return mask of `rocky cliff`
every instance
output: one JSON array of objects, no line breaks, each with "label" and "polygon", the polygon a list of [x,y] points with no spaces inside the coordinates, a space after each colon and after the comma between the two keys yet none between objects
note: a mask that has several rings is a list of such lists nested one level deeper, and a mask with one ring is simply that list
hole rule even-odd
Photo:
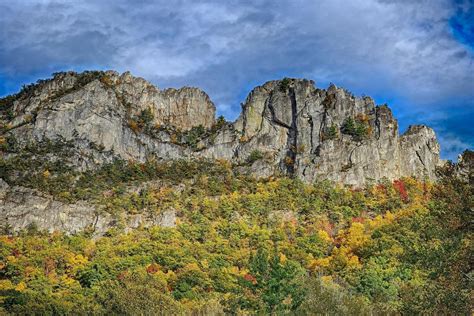
[{"label": "rocky cliff", "polygon": [[[262,177],[277,175],[296,177],[308,182],[325,179],[345,184],[359,186],[385,178],[394,179],[406,176],[434,179],[436,167],[440,164],[438,143],[433,130],[425,126],[412,126],[403,134],[399,136],[398,124],[387,105],[376,106],[370,97],[357,98],[346,90],[332,85],[327,89],[318,89],[312,80],[288,79],[268,82],[252,90],[242,105],[242,113],[234,123],[215,118],[215,107],[206,93],[196,88],[167,89],[161,90],[144,80],[127,73],[108,72],[58,73],[51,78],[23,88],[18,94],[0,100],[0,144],[4,161],[15,159],[20,162],[25,152],[35,159],[39,157],[75,170],[94,170],[117,159],[137,162],[203,158],[226,160],[232,163],[236,171]],[[14,228],[25,227],[31,218],[40,219],[43,214],[50,214],[52,219],[42,228],[72,231],[92,225],[99,225],[103,231],[110,223],[109,219],[94,215],[94,206],[79,203],[65,205],[30,189],[8,184],[2,180],[0,187],[0,212]],[[161,219],[143,219],[143,223],[158,223]],[[68,148],[67,154],[57,148],[59,144]],[[66,227],[70,221],[76,221],[74,229]]]},{"label": "rocky cliff", "polygon": [[399,136],[398,124],[387,105],[376,106],[370,97],[357,98],[347,91],[332,85],[327,90],[315,88],[314,82],[308,80],[288,79],[267,82],[250,93],[242,107],[242,113],[235,123],[216,124],[215,107],[205,92],[195,88],[187,88],[160,90],[143,79],[134,77],[128,73],[120,74],[110,71],[78,74],[69,72],[57,74],[53,78],[28,88],[11,101],[9,117],[3,114],[3,138],[13,138],[19,148],[39,141],[60,139],[71,142],[77,150],[74,157],[76,166],[82,168],[92,168],[116,158],[141,161],[151,158],[170,159],[201,157],[230,160],[237,165],[246,165],[246,169],[258,176],[282,174],[298,177],[309,182],[319,179],[327,179],[347,184],[360,185],[370,180],[391,179],[412,175],[434,179],[434,169],[439,163],[439,147],[433,130],[425,126],[411,126],[405,134]]},{"label": "rocky cliff", "polygon": [[439,147],[433,130],[424,126],[411,126],[405,134],[399,136],[398,125],[387,105],[376,106],[370,97],[357,98],[347,91],[332,85],[326,90],[315,88],[313,81],[285,79],[287,80],[269,82],[253,90],[245,102],[242,114],[234,125],[235,129],[241,133],[243,139],[235,152],[239,158],[255,149],[261,150],[269,158],[268,169],[269,173],[280,172],[298,177],[309,182],[319,179],[327,179],[348,184],[359,185],[371,180],[379,180],[385,177],[391,179],[412,175],[421,177],[434,178],[434,169],[439,163]]}]

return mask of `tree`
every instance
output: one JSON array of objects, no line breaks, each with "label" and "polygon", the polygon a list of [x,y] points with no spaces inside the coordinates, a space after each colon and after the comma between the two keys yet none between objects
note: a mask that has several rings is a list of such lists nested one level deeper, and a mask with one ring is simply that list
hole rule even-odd
[{"label": "tree", "polygon": [[374,312],[372,312],[367,299],[360,295],[353,295],[345,288],[332,281],[330,277],[323,277],[323,279],[318,277],[308,277],[304,279],[307,293],[303,302],[296,312],[297,315],[370,315]]},{"label": "tree", "polygon": [[183,307],[180,303],[176,301],[166,292],[166,288],[164,283],[150,276],[135,273],[130,275],[126,275],[123,279],[114,281],[110,280],[102,283],[100,289],[97,294],[98,300],[104,308],[104,314],[117,315],[178,315],[183,313]]},{"label": "tree", "polygon": [[249,305],[266,313],[271,314],[294,310],[300,305],[304,297],[304,290],[302,284],[302,278],[304,271],[298,263],[288,260],[275,249],[272,255],[269,255],[267,251],[263,248],[259,248],[256,253],[250,260],[249,266],[250,270],[248,274],[243,277],[241,281],[244,286],[250,289],[253,296],[245,298],[248,300],[254,300]]},{"label": "tree", "polygon": [[355,121],[351,116],[344,121],[341,128],[341,133],[351,135],[355,140],[359,141],[365,138],[369,133],[369,126],[367,121],[359,118],[358,117]]},{"label": "tree", "polygon": [[142,110],[138,118],[139,125],[142,127],[146,127],[147,126],[154,120],[154,116],[150,108],[149,108]]}]

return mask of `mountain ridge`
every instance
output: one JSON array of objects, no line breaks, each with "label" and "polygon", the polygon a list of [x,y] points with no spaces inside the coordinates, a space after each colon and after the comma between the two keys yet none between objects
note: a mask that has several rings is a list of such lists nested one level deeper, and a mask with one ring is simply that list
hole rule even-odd
[{"label": "mountain ridge", "polygon": [[[52,78],[24,88],[19,94],[0,99],[0,118],[3,124],[0,134],[1,156],[0,163],[0,203],[1,225],[15,232],[34,224],[42,230],[73,233],[91,228],[97,236],[116,226],[118,220],[105,201],[115,194],[110,183],[120,183],[120,194],[140,192],[147,186],[159,190],[170,185],[178,193],[183,181],[199,182],[201,169],[211,170],[224,181],[230,171],[237,175],[267,179],[274,177],[291,177],[309,183],[326,180],[356,187],[413,176],[423,180],[436,180],[436,167],[443,163],[439,158],[439,147],[433,130],[423,125],[413,125],[401,136],[398,131],[398,124],[387,104],[378,106],[368,97],[356,98],[346,90],[332,85],[327,89],[318,89],[311,80],[286,78],[270,81],[253,89],[242,105],[242,112],[235,122],[227,122],[221,117],[216,119],[214,105],[207,94],[198,88],[160,89],[141,78],[134,77],[129,73],[106,72],[56,73]],[[119,220],[128,229],[144,226],[174,226],[180,210],[172,207],[159,214],[126,214]],[[469,166],[464,162],[452,169],[467,178]]]},{"label": "mountain ridge", "polygon": [[[356,98],[347,90],[331,85],[327,90],[316,88],[312,80],[287,78],[269,81],[253,89],[242,106],[242,112],[235,122],[222,124],[216,129],[215,106],[206,93],[198,88],[187,87],[161,90],[145,80],[126,72],[122,74],[112,71],[107,72],[59,73],[49,80],[43,80],[19,93],[10,106],[11,120],[4,120],[3,135],[13,135],[21,143],[60,138],[75,142],[77,147],[94,157],[82,162],[81,169],[109,162],[115,158],[143,161],[151,157],[160,159],[199,158],[224,159],[240,165],[258,150],[260,157],[246,170],[258,176],[277,174],[295,176],[309,183],[320,178],[353,185],[362,185],[368,181],[414,175],[434,179],[434,168],[440,164],[438,144],[433,130],[423,125],[411,128],[405,134],[399,135],[397,122],[387,105],[377,106],[370,97]],[[191,146],[185,142],[193,137]]]}]

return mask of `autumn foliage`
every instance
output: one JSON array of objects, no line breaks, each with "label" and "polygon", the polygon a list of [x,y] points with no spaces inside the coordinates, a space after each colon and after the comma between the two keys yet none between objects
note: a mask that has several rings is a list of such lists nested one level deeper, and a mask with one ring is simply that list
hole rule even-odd
[{"label": "autumn foliage", "polygon": [[[356,190],[323,182],[305,184],[295,179],[280,178],[260,179],[234,174],[229,164],[220,161],[213,165],[180,162],[173,166],[173,173],[160,165],[124,163],[92,175],[94,190],[83,194],[79,185],[69,187],[79,196],[92,197],[97,206],[119,219],[125,214],[145,213],[157,214],[170,208],[178,210],[177,227],[143,227],[126,232],[119,225],[100,238],[88,232],[71,235],[42,232],[32,228],[14,233],[6,231],[0,239],[0,313],[23,314],[167,314],[173,315],[260,314],[276,315],[293,313],[298,315],[323,314],[469,314],[471,309],[470,260],[473,248],[471,227],[473,186],[447,176],[437,184],[427,183],[410,178],[388,181]],[[126,184],[160,178],[159,186],[144,186],[139,192],[126,190]],[[45,185],[58,176],[52,168],[47,178],[41,175]]]}]

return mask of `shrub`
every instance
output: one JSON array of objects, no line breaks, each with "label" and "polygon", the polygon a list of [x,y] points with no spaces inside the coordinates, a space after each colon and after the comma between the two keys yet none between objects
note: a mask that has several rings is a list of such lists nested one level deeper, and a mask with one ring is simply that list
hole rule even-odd
[{"label": "shrub", "polygon": [[0,140],[0,151],[11,152],[16,152],[18,149],[18,143],[14,135],[9,135],[5,137],[2,137]]},{"label": "shrub", "polygon": [[338,132],[337,127],[338,126],[333,123],[331,126],[325,128],[323,132],[323,140],[329,140],[336,139],[338,136]]},{"label": "shrub", "polygon": [[213,129],[217,131],[218,130],[219,130],[227,124],[227,122],[224,117],[224,116],[220,115],[222,116],[219,116],[216,122],[213,127]]},{"label": "shrub", "polygon": [[297,311],[297,314],[302,315],[346,315],[350,314],[355,315],[368,315],[372,314],[371,309],[364,297],[360,295],[354,295],[348,292],[347,289],[330,281],[324,281],[315,277],[305,279],[305,283],[307,294],[302,304]]},{"label": "shrub", "polygon": [[131,118],[128,122],[128,125],[131,130],[136,133],[137,133],[141,130],[140,129],[138,122],[132,119]]},{"label": "shrub", "polygon": [[280,81],[279,86],[279,90],[282,92],[286,92],[288,89],[291,83],[291,79],[285,77],[284,79]]},{"label": "shrub", "polygon": [[106,75],[104,75],[104,76],[100,78],[100,82],[101,82],[105,85],[109,87],[113,86],[112,85],[112,81],[110,77]]},{"label": "shrub", "polygon": [[292,166],[296,163],[295,162],[291,157],[287,156],[287,158],[286,156],[284,162],[286,166]]},{"label": "shrub", "polygon": [[143,127],[146,127],[154,120],[154,116],[150,108],[148,108],[143,110],[142,110],[139,116],[138,115],[138,120],[139,124]]},{"label": "shrub", "polygon": [[247,158],[246,160],[247,164],[251,165],[252,164],[256,161],[262,159],[264,157],[262,152],[258,150],[253,150]]},{"label": "shrub", "polygon": [[207,132],[205,128],[201,125],[193,127],[192,128],[192,129],[188,131],[184,134],[183,141],[184,143],[194,149],[197,149],[197,145],[201,139],[203,139]]},{"label": "shrub", "polygon": [[0,115],[2,115],[3,114],[8,121],[14,118],[14,114],[12,110],[12,109],[14,102],[17,98],[17,95],[10,95],[0,99]]},{"label": "shrub", "polygon": [[408,200],[409,199],[407,191],[404,183],[403,180],[394,180],[393,185],[393,186],[398,192],[402,201],[406,203]]},{"label": "shrub", "polygon": [[344,134],[351,135],[354,139],[359,141],[364,139],[365,138],[369,135],[369,127],[368,121],[357,118],[355,121],[352,117],[348,117],[344,122],[341,128],[341,132]]},{"label": "shrub", "polygon": [[251,291],[260,293],[260,296],[255,301],[249,300],[247,304],[257,306],[259,310],[259,314],[275,315],[280,314],[286,314],[297,309],[304,299],[305,292],[303,288],[303,279],[304,271],[298,263],[287,259],[279,255],[277,247],[271,255],[266,249],[259,247],[256,252],[249,260],[249,273],[242,277],[240,281],[243,287],[247,287]]},{"label": "shrub", "polygon": [[97,298],[105,310],[104,314],[117,315],[180,315],[184,314],[183,306],[178,302],[167,292],[163,283],[151,277],[139,275],[135,274],[125,276],[120,280],[108,280],[102,284]]}]

